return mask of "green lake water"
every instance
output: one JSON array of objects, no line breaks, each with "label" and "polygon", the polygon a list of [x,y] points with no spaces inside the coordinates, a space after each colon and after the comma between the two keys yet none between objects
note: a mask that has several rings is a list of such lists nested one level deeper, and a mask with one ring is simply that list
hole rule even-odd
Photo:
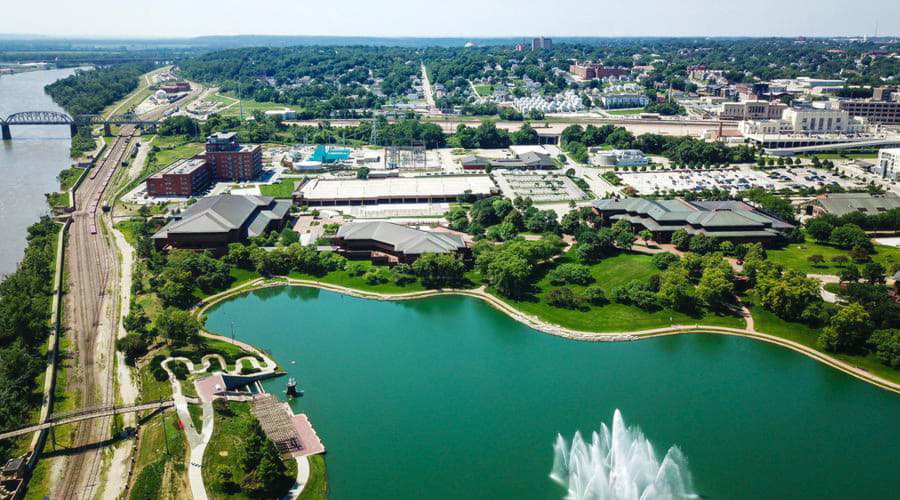
[{"label": "green lake water", "polygon": [[[306,393],[292,404],[295,411],[307,413],[326,447],[331,499],[560,499],[566,492],[549,478],[557,433],[569,440],[578,429],[587,436],[620,409],[627,424],[640,426],[661,457],[674,444],[687,456],[697,492],[711,499],[810,498],[895,498],[900,489],[900,396],[873,387],[786,349],[742,338],[696,334],[627,343],[590,343],[567,340],[539,333],[470,297],[441,297],[400,303],[357,299],[315,289],[286,287],[261,290],[221,304],[209,312],[208,328],[228,335],[233,321],[236,337],[270,352]],[[267,391],[284,396],[285,377],[266,382]]]}]

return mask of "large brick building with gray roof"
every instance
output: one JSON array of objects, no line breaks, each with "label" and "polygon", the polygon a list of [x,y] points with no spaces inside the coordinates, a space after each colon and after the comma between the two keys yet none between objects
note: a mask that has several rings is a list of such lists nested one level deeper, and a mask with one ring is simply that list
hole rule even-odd
[{"label": "large brick building with gray roof", "polygon": [[678,198],[671,200],[655,200],[639,198],[597,200],[593,204],[593,210],[600,217],[604,224],[610,225],[620,220],[627,220],[636,232],[646,229],[653,233],[653,239],[660,243],[668,243],[676,230],[683,229],[690,235],[703,234],[708,236],[737,243],[744,242],[770,242],[775,240],[780,233],[794,228],[794,226],[748,204],[741,201],[689,201]]}]

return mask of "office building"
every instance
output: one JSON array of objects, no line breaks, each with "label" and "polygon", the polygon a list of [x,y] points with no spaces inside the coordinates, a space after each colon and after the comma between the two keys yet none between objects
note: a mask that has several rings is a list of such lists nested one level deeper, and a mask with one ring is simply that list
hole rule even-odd
[{"label": "office building", "polygon": [[181,159],[168,166],[161,171],[149,177],[146,182],[148,196],[172,196],[189,197],[200,192],[208,186],[212,180],[211,171],[205,158],[197,158]]},{"label": "office building", "polygon": [[888,179],[894,181],[900,181],[900,149],[895,148],[893,149],[880,149],[877,163],[874,170],[885,179]]},{"label": "office building", "polygon": [[628,221],[636,233],[645,229],[653,232],[653,240],[659,243],[669,243],[674,232],[683,229],[690,235],[700,234],[737,243],[746,242],[760,242],[767,243],[776,241],[782,232],[792,229],[794,226],[749,205],[741,201],[689,201],[678,198],[671,200],[655,200],[639,198],[597,200],[593,204],[593,210],[601,219],[602,224],[611,225],[620,220]]},{"label": "office building", "polygon": [[208,137],[206,143],[206,151],[204,155],[212,170],[215,180],[238,181],[246,181],[257,177],[262,172],[262,149],[261,145],[243,146],[238,143],[236,133],[217,133]]},{"label": "office building", "polygon": [[351,259],[363,259],[391,265],[412,262],[425,253],[445,253],[462,254],[466,252],[467,247],[463,239],[455,234],[433,231],[425,231],[389,222],[376,221],[352,222],[341,226],[332,241],[332,245],[337,248],[339,253]]},{"label": "office building", "polygon": [[549,50],[553,48],[553,42],[551,38],[539,37],[532,40],[532,51],[535,51],[539,49],[544,49]]},{"label": "office building", "polygon": [[288,217],[291,204],[290,200],[276,200],[270,197],[224,194],[200,199],[160,229],[152,238],[157,248],[224,249],[230,243],[242,241],[250,237],[258,236],[272,230],[280,229]]},{"label": "office building", "polygon": [[765,120],[780,119],[783,113],[788,107],[785,103],[754,100],[753,101],[733,102],[724,102],[718,110],[717,114],[720,119],[733,120]]}]

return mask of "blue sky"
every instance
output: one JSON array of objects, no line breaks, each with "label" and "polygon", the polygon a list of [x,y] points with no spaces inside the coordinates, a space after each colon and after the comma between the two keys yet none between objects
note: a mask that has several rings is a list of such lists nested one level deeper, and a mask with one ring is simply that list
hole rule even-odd
[{"label": "blue sky", "polygon": [[552,36],[828,36],[874,34],[879,19],[879,34],[900,35],[900,0],[757,0],[750,2],[715,0],[458,0],[445,1],[409,0],[175,0],[124,2],[116,0],[4,0],[0,13],[0,33],[26,33],[64,36],[79,35],[162,37],[208,35],[258,34],[285,35],[506,37],[544,34]]}]

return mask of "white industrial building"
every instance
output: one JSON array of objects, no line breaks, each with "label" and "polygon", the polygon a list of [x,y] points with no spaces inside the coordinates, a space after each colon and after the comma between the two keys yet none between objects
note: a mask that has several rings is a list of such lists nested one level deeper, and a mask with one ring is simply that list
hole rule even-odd
[{"label": "white industrial building", "polygon": [[641,94],[635,94],[623,93],[621,94],[617,94],[605,95],[600,98],[604,108],[608,109],[629,108],[634,108],[645,107],[650,101],[648,96]]},{"label": "white industrial building", "polygon": [[641,150],[612,150],[604,151],[600,150],[594,155],[595,163],[602,166],[641,166],[649,164],[649,160]]},{"label": "white industrial building", "polygon": [[817,134],[853,134],[865,132],[866,126],[863,120],[851,117],[847,111],[835,109],[825,109],[809,107],[802,108],[789,108],[784,110],[780,119],[764,120],[744,120],[739,125],[739,130],[745,136],[792,134],[812,135]]}]

